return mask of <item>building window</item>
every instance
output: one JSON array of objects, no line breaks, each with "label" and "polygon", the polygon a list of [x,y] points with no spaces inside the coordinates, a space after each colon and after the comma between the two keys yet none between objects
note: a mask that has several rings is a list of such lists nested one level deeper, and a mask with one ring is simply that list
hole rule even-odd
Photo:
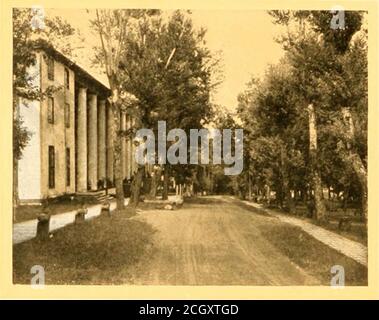
[{"label": "building window", "polygon": [[56,188],[55,187],[55,151],[54,146],[49,146],[48,149],[48,185],[50,189]]},{"label": "building window", "polygon": [[70,186],[70,172],[71,174],[70,167],[70,148],[66,148],[66,186]]},{"label": "building window", "polygon": [[48,100],[48,123],[54,124],[54,99],[53,97],[49,97]]},{"label": "building window", "polygon": [[69,75],[70,77],[69,70],[70,69],[66,68],[64,70],[64,80],[65,86],[68,90],[70,87],[70,80]]},{"label": "building window", "polygon": [[66,128],[70,128],[70,105],[69,103],[65,103],[65,124]]},{"label": "building window", "polygon": [[54,59],[51,57],[47,57],[47,69],[48,79],[50,80],[54,80]]}]

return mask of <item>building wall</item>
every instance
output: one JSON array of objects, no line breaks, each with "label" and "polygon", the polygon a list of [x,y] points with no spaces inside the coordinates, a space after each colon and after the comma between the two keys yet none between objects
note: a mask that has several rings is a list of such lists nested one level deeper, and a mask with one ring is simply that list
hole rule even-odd
[{"label": "building wall", "polygon": [[[23,121],[23,125],[28,128],[31,133],[30,141],[22,152],[22,157],[18,162],[18,188],[19,198],[21,202],[28,202],[39,201],[41,198],[41,173],[40,169],[41,165],[41,144],[40,121],[40,101],[20,101],[18,108],[18,113]],[[37,58],[36,65],[30,68],[29,72],[33,77],[33,85],[39,88],[40,82],[40,73],[39,75],[40,61],[38,53]]]},{"label": "building wall", "polygon": [[[20,200],[25,202],[38,201],[48,198],[76,192],[76,163],[75,158],[76,154],[75,131],[75,83],[83,79],[75,79],[76,75],[72,70],[58,60],[54,60],[54,80],[48,79],[48,54],[43,50],[36,52],[37,64],[29,71],[36,75],[34,79],[34,85],[39,86],[44,93],[50,85],[60,89],[53,93],[54,103],[54,123],[48,123],[48,111],[49,99],[45,98],[41,101],[32,101],[28,103],[28,107],[20,104],[19,113],[24,120],[24,124],[32,134],[31,139],[24,151],[18,166],[18,188]],[[125,161],[124,174],[129,179],[137,169],[134,157],[135,147],[131,140],[124,143]],[[54,158],[55,170],[55,184],[53,188],[49,187],[49,146],[53,146],[55,150]],[[67,185],[66,148],[70,148],[70,185]],[[70,104],[70,125],[67,129],[65,122],[65,103]],[[69,89],[65,85],[65,69],[69,70]],[[88,83],[93,92],[97,90],[93,83]],[[129,129],[133,120],[128,118],[126,124]],[[106,149],[109,143],[109,137],[106,137]],[[97,101],[105,98],[98,95]],[[106,152],[113,152],[111,148]]]},{"label": "building wall", "polygon": [[[75,193],[75,76],[73,71],[68,68],[69,72],[69,90],[65,86],[64,79],[65,65],[55,60],[54,63],[54,80],[49,80],[47,70],[47,54],[41,51],[40,56],[40,61],[41,87],[44,92],[49,86],[62,87],[60,90],[54,93],[54,124],[48,122],[48,99],[44,99],[41,103],[40,121],[41,131],[41,188],[42,198],[53,197],[67,193]],[[49,188],[48,151],[48,146],[54,146],[55,150],[55,188]],[[70,148],[70,185],[67,187],[66,178],[66,148]],[[68,129],[65,124],[65,105],[66,101],[70,106],[70,126]]]}]

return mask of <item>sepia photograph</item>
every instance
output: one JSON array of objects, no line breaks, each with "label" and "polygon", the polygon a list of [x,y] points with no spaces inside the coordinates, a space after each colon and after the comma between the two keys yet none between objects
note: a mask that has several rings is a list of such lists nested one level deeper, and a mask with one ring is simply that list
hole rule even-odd
[{"label": "sepia photograph", "polygon": [[[337,4],[323,9],[274,7],[197,8],[183,3],[176,8],[157,5],[126,8],[109,4],[56,7],[52,0],[49,5],[11,6],[12,62],[12,174],[12,210],[7,213],[11,227],[11,285],[38,288],[48,286],[136,286],[143,289],[151,286],[228,287],[368,287],[370,276],[369,245],[377,245],[378,234],[370,234],[378,220],[370,213],[368,173],[369,161],[369,75],[369,44],[377,47],[376,39],[371,38],[369,10],[364,6],[349,9]],[[378,267],[376,254],[370,261]]]}]

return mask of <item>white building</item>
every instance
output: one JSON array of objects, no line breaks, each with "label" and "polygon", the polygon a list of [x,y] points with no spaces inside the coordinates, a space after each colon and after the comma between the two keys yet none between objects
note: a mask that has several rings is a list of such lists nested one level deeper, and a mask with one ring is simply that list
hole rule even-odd
[{"label": "white building", "polygon": [[[18,163],[18,192],[20,203],[38,203],[45,199],[67,194],[80,193],[97,190],[105,185],[105,181],[113,183],[114,179],[113,160],[113,152],[112,129],[113,117],[107,101],[110,94],[109,87],[98,80],[85,70],[51,47],[44,47],[36,51],[36,64],[32,69],[35,85],[40,87],[43,92],[50,86],[62,87],[51,96],[41,101],[29,101],[26,106],[20,101],[18,113],[25,125],[32,134],[31,139],[23,152],[22,157]],[[123,170],[125,178],[130,178],[135,167],[132,155],[133,142],[125,140],[122,149]],[[124,112],[121,116],[121,124],[124,128],[131,125],[131,120]]]}]

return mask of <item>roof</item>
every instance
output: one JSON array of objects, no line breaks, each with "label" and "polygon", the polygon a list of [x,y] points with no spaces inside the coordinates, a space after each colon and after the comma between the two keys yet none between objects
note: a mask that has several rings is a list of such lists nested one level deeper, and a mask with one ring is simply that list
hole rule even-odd
[{"label": "roof", "polygon": [[93,88],[93,86],[104,95],[109,96],[111,93],[109,85],[105,83],[98,78],[91,74],[82,67],[70,59],[65,55],[56,49],[50,44],[44,40],[36,41],[36,49],[40,49],[44,51],[71,69],[75,72],[75,77],[79,83],[86,84],[90,84],[91,86],[89,89]]}]

